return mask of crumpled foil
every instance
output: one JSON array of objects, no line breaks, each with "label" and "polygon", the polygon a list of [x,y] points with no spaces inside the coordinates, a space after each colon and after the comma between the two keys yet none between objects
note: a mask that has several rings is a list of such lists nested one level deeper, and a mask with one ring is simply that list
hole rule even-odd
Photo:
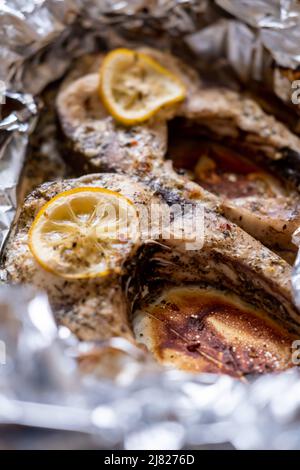
[{"label": "crumpled foil", "polygon": [[[92,434],[98,445],[104,448],[147,449],[172,450],[228,443],[239,449],[295,449],[300,447],[300,437],[296,419],[300,410],[300,386],[299,373],[295,370],[276,375],[263,376],[250,383],[244,383],[226,376],[217,376],[206,374],[195,376],[172,370],[162,371],[125,340],[118,338],[96,344],[78,343],[65,327],[56,328],[45,294],[30,289],[2,286],[0,290],[0,307],[1,337],[6,346],[5,357],[0,346],[0,423],[7,425],[18,425]],[[108,377],[103,368],[97,376],[79,372],[76,360],[84,355],[89,363],[89,356],[102,355],[107,348],[114,349],[121,354],[116,359],[116,370],[113,379]]]},{"label": "crumpled foil", "polygon": [[0,99],[5,102],[3,109],[5,112],[5,106],[9,103],[11,109],[7,117],[6,114],[0,122],[0,251],[3,246],[13,220],[17,205],[17,187],[20,177],[26,152],[26,148],[28,143],[28,135],[34,124],[35,117],[37,113],[37,107],[31,95],[5,91]]},{"label": "crumpled foil", "polygon": [[[145,354],[121,338],[99,343],[79,343],[65,327],[56,327],[46,295],[27,287],[4,286],[0,286],[0,428],[25,429],[55,430],[57,435],[71,431],[91,437],[96,448],[156,449],[205,448],[215,444],[242,449],[300,449],[300,379],[298,370],[264,376],[244,382],[226,376],[190,375],[177,371],[162,369]],[[111,0],[4,0],[0,5],[0,100],[2,104],[0,119],[0,249],[4,244],[17,209],[26,189],[20,182],[28,146],[42,109],[40,94],[47,85],[62,77],[73,59],[84,53],[122,44],[133,45],[141,42],[160,47],[176,48],[177,53],[194,54],[195,62],[201,71],[212,65],[212,71],[222,70],[230,85],[236,87],[253,80],[268,86],[279,98],[288,103],[290,90],[278,85],[275,74],[285,68],[296,70],[300,64],[299,39],[300,8],[298,2],[291,0],[136,0],[115,2]],[[300,255],[294,269],[293,283],[296,300],[300,308]],[[46,139],[40,146],[45,155],[54,151]],[[24,445],[16,438],[6,442],[8,447]],[[36,446],[52,446],[46,438],[40,444],[35,434]],[[48,173],[47,177],[60,177],[61,167],[56,174]],[[53,131],[52,124],[48,122],[48,130]],[[113,354],[115,362],[107,361]]]}]

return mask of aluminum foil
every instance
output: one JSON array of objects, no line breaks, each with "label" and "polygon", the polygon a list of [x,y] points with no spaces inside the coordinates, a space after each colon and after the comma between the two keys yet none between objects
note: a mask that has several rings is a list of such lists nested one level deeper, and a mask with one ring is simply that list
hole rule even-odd
[{"label": "aluminum foil", "polygon": [[[17,188],[25,157],[29,134],[34,125],[35,117],[37,113],[37,107],[32,96],[27,94],[22,94],[5,90],[0,98],[3,103],[2,110],[3,118],[0,122],[0,215],[0,251],[3,246],[13,220],[17,206]],[[4,114],[5,107],[10,105],[10,110],[8,115]]]},{"label": "aluminum foil", "polygon": [[[226,376],[215,376],[207,374],[193,376],[177,371],[162,371],[125,340],[117,338],[97,344],[78,343],[65,327],[56,328],[46,295],[27,289],[1,286],[0,291],[0,316],[2,327],[1,336],[6,346],[5,350],[0,346],[0,421],[3,425],[18,425],[92,434],[98,445],[105,448],[122,447],[126,449],[178,449],[229,443],[239,449],[295,449],[300,447],[299,428],[297,424],[300,408],[300,374],[295,370],[276,375],[264,376],[250,383],[243,383]],[[104,367],[95,374],[88,374],[81,358],[81,368],[77,366],[78,357],[85,357],[85,362],[90,364],[89,357],[102,356],[107,349],[118,351],[114,378],[108,378]]]},{"label": "aluminum foil", "polygon": [[215,0],[217,5],[232,16],[225,19],[221,17],[211,24],[186,38],[190,47],[198,54],[205,55],[207,64],[214,60],[226,59],[239,79],[246,84],[257,82],[266,87],[295,111],[299,114],[299,108],[291,105],[291,97],[292,93],[291,80],[287,79],[284,73],[286,68],[294,71],[300,66],[300,56],[299,52],[300,40],[300,4],[295,0]]},{"label": "aluminum foil", "polygon": [[[17,288],[2,285],[0,292],[0,424],[2,428],[18,425],[28,428],[41,428],[64,433],[71,431],[92,437],[95,446],[104,448],[155,449],[206,448],[213,444],[242,449],[300,449],[299,427],[300,387],[299,373],[296,369],[276,375],[267,375],[245,383],[226,376],[188,375],[177,371],[163,370],[148,357],[120,338],[98,343],[79,343],[66,328],[56,328],[46,296],[27,287]],[[53,166],[44,178],[51,179],[68,174],[53,146],[53,122],[37,121],[43,114],[40,96],[45,87],[62,76],[74,58],[84,53],[121,44],[147,43],[159,47],[176,48],[177,53],[194,53],[198,59],[197,64],[202,71],[210,65],[212,71],[221,70],[231,86],[237,87],[254,79],[269,86],[282,99],[288,102],[290,96],[268,78],[272,71],[288,67],[293,70],[299,66],[300,57],[298,53],[300,12],[298,2],[290,0],[215,0],[135,0],[118,2],[107,0],[9,0],[0,3],[0,95],[2,106],[0,120],[0,243],[1,248],[12,225],[17,205],[28,188],[18,185],[25,161],[25,171],[31,157],[26,157],[29,140],[34,149],[39,148],[45,160],[49,154],[54,155]],[[300,307],[300,257],[297,259],[293,281],[296,298]],[[38,134],[38,146],[31,139]],[[107,358],[114,356],[113,368]],[[40,446],[47,447],[48,441],[44,440]]]}]

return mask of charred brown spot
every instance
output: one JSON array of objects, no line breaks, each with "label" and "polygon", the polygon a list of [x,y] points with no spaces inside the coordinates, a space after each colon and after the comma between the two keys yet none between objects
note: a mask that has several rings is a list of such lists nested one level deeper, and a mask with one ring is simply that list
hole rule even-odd
[{"label": "charred brown spot", "polygon": [[236,376],[252,373],[260,373],[285,369],[290,365],[290,348],[294,337],[269,319],[265,312],[258,311],[243,303],[239,304],[233,296],[227,297],[218,291],[183,288],[176,288],[169,291],[160,302],[151,309],[151,322],[155,344],[155,355],[160,361],[171,360],[175,366],[192,371],[207,371],[227,373]]}]

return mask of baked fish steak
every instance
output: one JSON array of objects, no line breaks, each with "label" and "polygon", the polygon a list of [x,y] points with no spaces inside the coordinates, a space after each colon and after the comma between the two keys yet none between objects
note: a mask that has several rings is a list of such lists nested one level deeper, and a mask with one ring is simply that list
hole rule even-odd
[{"label": "baked fish steak", "polygon": [[[55,103],[58,119],[59,141],[66,159],[79,174],[92,173],[72,179],[46,183],[38,187],[26,197],[16,224],[9,237],[4,256],[4,265],[9,282],[33,284],[47,292],[58,323],[67,326],[81,341],[105,340],[117,336],[146,347],[160,363],[192,371],[224,372],[235,376],[281,370],[291,366],[291,344],[300,332],[300,315],[294,302],[291,287],[291,267],[296,251],[291,237],[300,220],[299,170],[300,140],[284,124],[265,112],[256,102],[240,93],[221,87],[208,86],[191,67],[170,54],[147,48],[137,50],[149,56],[180,79],[187,91],[185,99],[170,106],[165,106],[145,122],[129,126],[122,125],[109,114],[99,97],[99,69],[104,59],[103,55],[87,56],[79,60],[60,86]],[[119,251],[115,270],[105,275],[79,278],[67,278],[46,269],[36,259],[30,246],[31,229],[46,203],[62,193],[88,188],[109,191],[123,197],[136,209],[139,220],[138,238]],[[153,224],[153,207],[169,208],[167,219],[154,222],[155,229],[149,234],[145,227]],[[180,236],[174,236],[174,230],[179,228]]]},{"label": "baked fish steak", "polygon": [[[192,68],[172,55],[148,48],[140,50],[159,62],[182,80],[187,90],[186,100],[175,106],[161,110],[158,114],[143,124],[128,127],[117,123],[101,103],[98,95],[99,69],[104,56],[86,57],[77,63],[62,85],[57,97],[56,106],[64,155],[72,165],[82,171],[112,171],[143,175],[163,172],[166,156],[173,161],[177,169],[189,169],[189,177],[219,198],[219,205],[224,215],[290,262],[294,261],[297,247],[292,243],[292,235],[300,221],[299,205],[300,161],[300,140],[284,124],[265,112],[254,100],[235,91],[220,87],[207,86]],[[166,170],[169,175],[171,170],[169,165]]]},{"label": "baked fish steak", "polygon": [[[161,285],[166,282],[175,286],[193,285],[210,292],[217,290],[215,297],[222,296],[223,302],[230,306],[234,297],[236,308],[254,312],[265,321],[276,323],[276,329],[269,327],[273,333],[266,336],[271,338],[277,328],[283,328],[285,341],[300,331],[300,316],[293,302],[290,281],[291,267],[282,259],[234,224],[215,211],[206,193],[198,185],[189,182],[183,186],[180,177],[161,190],[159,181],[108,173],[90,175],[75,179],[43,184],[28,195],[23,205],[18,222],[8,241],[4,265],[11,283],[29,283],[46,290],[58,322],[68,327],[82,340],[100,340],[120,336],[136,342],[131,322],[141,335],[140,315],[132,315],[143,304],[144,312],[154,299],[148,301],[145,292],[158,292],[157,287],[152,291],[152,287],[158,280]],[[46,202],[63,191],[82,187],[95,187],[108,188],[121,194],[132,201],[136,206],[149,207],[153,204],[175,202],[193,207],[197,203],[203,212],[204,233],[203,248],[187,250],[186,239],[169,238],[159,230],[151,239],[142,237],[133,249],[125,253],[120,261],[122,268],[121,272],[99,278],[67,280],[48,272],[36,262],[28,246],[28,232],[37,213]],[[202,354],[196,357],[188,338],[186,348],[177,352],[184,360],[180,364],[199,364],[194,370],[214,370],[223,363],[206,352],[204,364]],[[259,364],[255,369],[249,349],[249,365],[239,365],[236,357],[233,368],[226,365],[225,371],[233,374],[265,371]],[[232,346],[224,325],[222,344],[224,350]],[[282,361],[272,355],[272,364],[267,364],[270,370],[282,367]],[[192,223],[190,211],[184,215],[186,225]],[[275,335],[279,344],[284,340]]]}]

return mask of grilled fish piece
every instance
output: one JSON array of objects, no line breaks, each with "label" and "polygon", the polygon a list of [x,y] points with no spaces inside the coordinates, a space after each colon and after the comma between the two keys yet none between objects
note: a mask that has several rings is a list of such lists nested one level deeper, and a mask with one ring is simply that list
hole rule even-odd
[{"label": "grilled fish piece", "polygon": [[157,50],[143,47],[142,51],[146,53],[168,68],[185,83],[187,90],[187,96],[185,100],[177,109],[174,115],[184,118],[193,125],[197,123],[200,132],[206,131],[207,134],[219,139],[238,144],[239,148],[244,148],[248,151],[258,152],[272,159],[278,159],[295,152],[298,156],[300,152],[300,140],[282,123],[272,116],[264,112],[262,108],[252,99],[238,92],[220,87],[208,86],[191,68],[175,57]]},{"label": "grilled fish piece", "polygon": [[[85,169],[89,168],[105,170],[127,170],[131,167],[133,171],[149,171],[154,166],[159,167],[165,153],[167,137],[165,121],[177,116],[198,125],[199,131],[230,142],[253,152],[258,152],[272,159],[278,159],[294,152],[299,156],[300,148],[300,140],[289,131],[287,127],[263,111],[256,102],[236,92],[227,89],[208,87],[203,83],[194,70],[172,55],[148,48],[138,49],[148,54],[169,69],[180,78],[187,88],[187,99],[180,105],[164,109],[154,118],[145,124],[128,128],[118,125],[105,111],[98,95],[98,70],[102,60],[102,56],[95,57],[93,65],[89,65],[87,60],[78,63],[75,69],[63,84],[58,94],[56,104],[59,120],[65,141],[67,158],[73,155],[73,163]],[[84,76],[78,77],[84,68],[86,63],[86,71]]]},{"label": "grilled fish piece", "polygon": [[[244,164],[243,176],[233,171],[216,175],[222,184],[216,185],[207,180],[207,171],[201,179],[196,176],[195,180],[206,189],[220,197],[220,207],[224,215],[292,263],[295,257],[297,247],[291,242],[292,234],[300,223],[298,187],[300,183],[300,140],[288,130],[286,126],[267,114],[251,99],[228,89],[208,87],[203,83],[195,71],[174,56],[152,49],[140,49],[168,68],[184,82],[188,91],[186,100],[181,104],[162,111],[154,118],[145,124],[127,128],[116,123],[103,107],[98,96],[98,71],[103,56],[84,59],[78,63],[61,87],[56,103],[66,154],[80,170],[94,170],[128,172],[132,174],[167,173],[172,175],[172,169],[163,165],[167,149],[167,132],[166,121],[176,117],[180,125],[170,125],[168,156],[174,160],[176,167],[190,168],[194,158],[193,139],[202,135],[202,143],[196,140],[195,146],[199,153],[214,153],[224,165],[224,149],[220,153],[221,144],[231,152],[231,165],[233,158]],[[255,167],[254,159],[259,165],[245,177],[247,166]],[[236,179],[230,183],[236,194],[227,194],[230,189],[228,177]],[[206,144],[208,138],[211,145],[203,149],[203,140]],[[179,154],[180,165],[175,161]]]},{"label": "grilled fish piece", "polygon": [[[292,366],[290,350],[292,342],[296,339],[297,324],[299,316],[294,306],[290,311],[290,267],[283,259],[277,256],[236,226],[206,207],[205,220],[205,242],[202,250],[186,251],[183,243],[179,244],[164,239],[161,246],[145,253],[145,263],[140,261],[141,274],[136,274],[136,279],[144,279],[147,271],[147,282],[141,282],[139,293],[133,299],[133,327],[137,340],[146,346],[160,363],[190,371],[222,372],[239,377],[245,374],[281,370]],[[274,283],[273,273],[277,279]]]},{"label": "grilled fish piece", "polygon": [[[169,182],[169,186],[163,181],[143,181],[137,178],[114,174],[96,174],[76,179],[44,184],[31,193],[25,200],[16,229],[11,233],[6,250],[4,266],[12,283],[30,283],[46,290],[58,322],[68,326],[80,339],[87,340],[106,339],[113,336],[121,336],[134,341],[128,314],[130,305],[143,303],[145,293],[155,280],[171,282],[179,286],[191,283],[206,289],[216,287],[226,295],[236,295],[259,315],[276,322],[279,328],[285,328],[284,338],[290,335],[287,330],[300,332],[300,316],[293,302],[290,282],[291,268],[287,263],[234,224],[229,222],[214,210],[211,201],[200,187],[190,182],[183,186],[181,178]],[[114,274],[104,278],[73,280],[66,280],[45,271],[34,259],[28,247],[28,231],[37,212],[44,203],[61,191],[86,186],[100,186],[119,192],[141,207],[148,209],[143,217],[148,220],[149,208],[159,203],[176,204],[184,208],[183,225],[193,227],[194,205],[200,205],[204,213],[203,225],[205,235],[203,246],[189,251],[191,238],[184,233],[182,237],[172,238],[166,236],[177,223],[178,212],[170,216],[171,228],[163,226],[149,236],[143,235],[139,246],[123,260],[123,276]],[[284,346],[277,351],[283,361]],[[195,369],[207,368],[200,362]],[[214,360],[209,357],[209,362],[214,366]]]},{"label": "grilled fish piece", "polygon": [[[168,153],[176,168],[185,168],[190,172],[190,176],[204,188],[221,198],[221,207],[225,216],[239,225],[270,248],[278,253],[291,263],[294,261],[298,247],[292,243],[293,234],[300,224],[300,196],[298,192],[283,176],[283,172],[277,167],[278,161],[267,159],[250,159],[240,152],[234,151],[230,148],[215,142],[189,137],[189,139],[175,137],[170,140]],[[173,135],[180,135],[178,130]]]},{"label": "grilled fish piece", "polygon": [[[293,305],[290,282],[291,276],[291,267],[280,257],[275,254],[235,224],[221,216],[213,205],[212,201],[205,191],[199,191],[199,186],[190,182],[188,186],[182,184],[180,177],[168,184],[166,175],[164,180],[150,183],[163,198],[171,204],[177,203],[188,204],[188,209],[183,217],[183,226],[191,227],[194,221],[193,203],[203,209],[202,232],[204,234],[203,245],[200,249],[195,245],[190,246],[190,240],[182,237],[180,241],[172,238],[162,241],[166,248],[159,246],[157,254],[154,247],[151,259],[151,269],[154,273],[154,279],[171,280],[177,284],[188,282],[204,282],[229,289],[256,307],[268,311],[270,315],[279,320],[287,321],[292,329],[297,327],[299,316],[297,310]],[[275,275],[277,287],[272,283]],[[199,224],[196,230],[198,236]],[[281,306],[278,310],[278,301]],[[149,256],[147,253],[146,264]]]},{"label": "grilled fish piece", "polygon": [[279,327],[257,309],[243,301],[238,296],[206,286],[192,285],[182,287],[167,285],[159,290],[155,290],[145,298],[140,308],[134,314],[133,325],[136,338],[149,349],[160,363],[177,367],[192,372],[202,371],[227,373],[234,376],[241,376],[251,373],[261,373],[286,369],[291,366],[291,345],[296,336]]},{"label": "grilled fish piece", "polygon": [[47,291],[58,322],[67,326],[82,340],[106,339],[115,336],[122,336],[128,339],[132,339],[132,333],[128,322],[126,300],[121,285],[121,275],[111,274],[108,278],[80,279],[69,281],[46,271],[37,264],[28,247],[28,231],[37,213],[45,203],[57,194],[63,191],[79,187],[90,186],[99,186],[120,192],[134,202],[138,201],[145,205],[153,193],[140,184],[127,178],[116,175],[105,174],[86,176],[81,178],[43,184],[29,194],[24,203],[18,223],[9,240],[5,256],[5,263],[10,280],[15,283],[29,283]]},{"label": "grilled fish piece", "polygon": [[[72,82],[69,76],[63,84],[57,97],[56,105],[62,137],[62,147],[63,153],[71,165],[80,171],[118,171],[138,173],[146,173],[161,165],[166,151],[167,135],[166,123],[164,119],[151,120],[147,124],[130,127],[125,127],[117,123],[107,112],[100,100],[98,91],[99,75],[94,72],[78,78]],[[80,62],[76,71],[70,74],[72,78],[83,68]],[[99,67],[102,57],[98,57],[95,61]]]}]

